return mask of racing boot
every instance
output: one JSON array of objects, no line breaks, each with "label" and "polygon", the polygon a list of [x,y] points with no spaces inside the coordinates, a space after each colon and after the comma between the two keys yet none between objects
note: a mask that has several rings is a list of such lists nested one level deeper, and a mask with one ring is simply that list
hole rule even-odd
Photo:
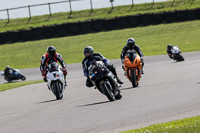
[{"label": "racing boot", "polygon": [[67,86],[66,75],[64,75],[65,85],[66,86]]},{"label": "racing boot", "polygon": [[143,68],[144,66],[144,62],[142,62],[142,67],[140,71],[142,75],[143,73],[144,75]]},{"label": "racing boot", "polygon": [[125,70],[124,75],[125,76],[127,76],[127,72]]},{"label": "racing boot", "polygon": [[141,71],[140,69],[141,74],[144,74],[143,67],[142,65]]},{"label": "racing boot", "polygon": [[123,81],[116,76],[117,81],[119,84],[123,84]]},{"label": "racing boot", "polygon": [[144,74],[143,69],[141,69],[140,72],[142,74]]},{"label": "racing boot", "polygon": [[44,82],[47,82],[47,77],[45,77],[43,78]]}]

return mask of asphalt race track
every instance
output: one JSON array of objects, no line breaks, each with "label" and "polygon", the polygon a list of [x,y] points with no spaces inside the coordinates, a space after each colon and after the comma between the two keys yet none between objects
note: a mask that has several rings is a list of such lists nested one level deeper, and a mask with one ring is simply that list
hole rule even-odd
[{"label": "asphalt race track", "polygon": [[[102,133],[111,133],[123,131],[150,125],[161,122],[165,122],[182,118],[198,115],[200,114],[200,52],[196,52],[192,53],[182,53],[186,61],[177,63],[169,59],[167,55],[153,56],[145,57],[145,66],[144,71],[145,73],[141,79],[140,86],[136,88],[132,88],[130,82],[123,76],[123,72],[121,68],[121,64],[119,60],[111,60],[116,66],[119,77],[123,79],[124,83],[121,89],[123,97],[121,100],[113,102],[109,102],[107,98],[99,92],[93,88],[87,88],[85,85],[85,77],[83,77],[81,66],[80,64],[74,64],[68,65],[69,76],[67,77],[68,85],[65,91],[63,100],[57,101],[55,100],[55,96],[47,88],[46,83],[36,84],[10,90],[6,91],[0,93],[0,133]],[[39,68],[35,68],[31,69],[23,69],[22,72],[27,76],[27,80],[34,80],[41,79]],[[1,83],[5,82],[1,78]]]}]

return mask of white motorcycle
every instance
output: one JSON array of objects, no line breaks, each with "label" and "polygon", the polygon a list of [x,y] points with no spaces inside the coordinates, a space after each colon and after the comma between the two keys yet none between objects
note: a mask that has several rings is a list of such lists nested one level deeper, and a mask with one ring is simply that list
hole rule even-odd
[{"label": "white motorcycle", "polygon": [[172,50],[171,48],[172,55],[171,55],[174,60],[179,61],[184,61],[184,59],[182,55],[181,54],[181,50],[177,47],[179,46],[173,46]]},{"label": "white motorcycle", "polygon": [[58,64],[59,63],[54,62],[50,64],[49,64],[48,68],[47,79],[48,87],[53,93],[56,97],[57,100],[59,100],[63,98],[63,92],[65,88],[65,81],[62,69]]}]

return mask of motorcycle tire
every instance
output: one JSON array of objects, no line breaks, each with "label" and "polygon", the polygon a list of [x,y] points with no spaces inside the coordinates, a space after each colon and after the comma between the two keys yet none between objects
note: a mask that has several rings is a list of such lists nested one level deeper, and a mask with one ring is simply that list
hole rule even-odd
[{"label": "motorcycle tire", "polygon": [[138,86],[137,82],[135,81],[137,80],[136,77],[136,73],[134,69],[132,70],[131,71],[131,76],[132,86],[133,88]]},{"label": "motorcycle tire", "polygon": [[182,55],[177,55],[176,59],[178,63],[178,61],[184,61],[184,59]]},{"label": "motorcycle tire", "polygon": [[105,94],[110,101],[115,101],[116,100],[114,94],[112,90],[112,86],[111,85],[107,80],[103,85],[104,90]]},{"label": "motorcycle tire", "polygon": [[115,97],[116,100],[120,100],[122,97],[121,92],[120,94],[120,90],[117,91],[119,91],[117,95]]},{"label": "motorcycle tire", "polygon": [[26,80],[26,77],[22,75],[21,76],[21,80],[24,81]]},{"label": "motorcycle tire", "polygon": [[60,86],[58,82],[54,82],[53,85],[56,97],[57,100],[61,100],[63,96],[60,96]]}]

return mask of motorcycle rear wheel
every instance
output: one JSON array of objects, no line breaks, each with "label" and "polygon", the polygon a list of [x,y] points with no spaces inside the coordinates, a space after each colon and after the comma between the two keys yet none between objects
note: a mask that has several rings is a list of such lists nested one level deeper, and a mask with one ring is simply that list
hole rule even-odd
[{"label": "motorcycle rear wheel", "polygon": [[178,61],[184,61],[184,59],[182,55],[177,55],[176,59],[178,63]]}]

